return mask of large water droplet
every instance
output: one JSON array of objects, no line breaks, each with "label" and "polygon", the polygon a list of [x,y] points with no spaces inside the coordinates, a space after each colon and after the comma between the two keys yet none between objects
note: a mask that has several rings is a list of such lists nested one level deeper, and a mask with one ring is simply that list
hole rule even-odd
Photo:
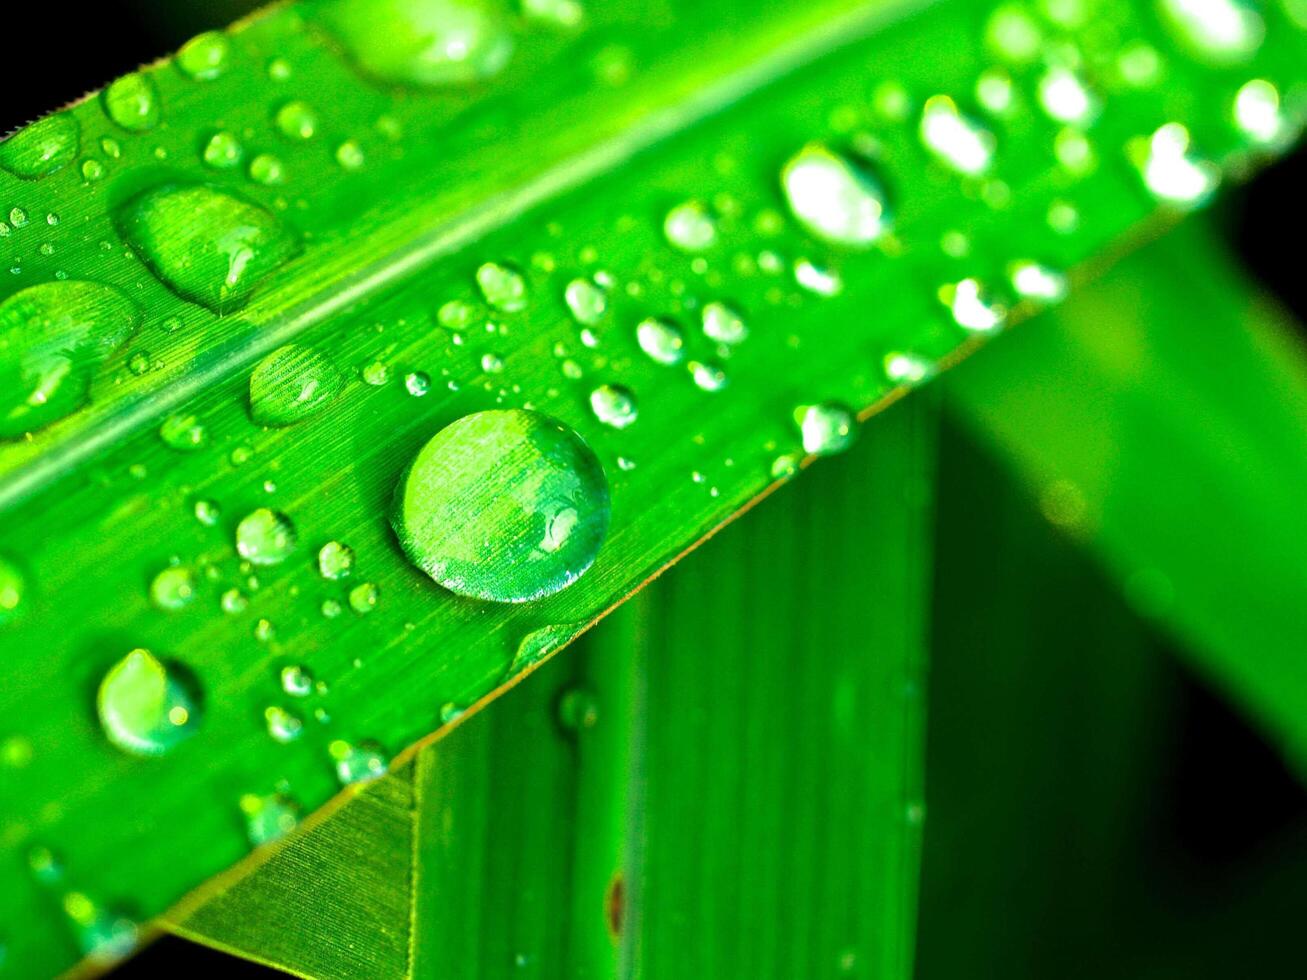
[{"label": "large water droplet", "polygon": [[0,167],[17,177],[29,180],[39,178],[55,172],[71,162],[77,154],[80,143],[80,128],[76,118],[67,113],[57,113],[22,128],[0,144]]},{"label": "large water droplet", "polygon": [[268,508],[257,508],[240,521],[236,530],[236,548],[241,557],[257,565],[269,565],[281,563],[293,552],[296,541],[296,533],[293,523],[286,515]]},{"label": "large water droplet", "polygon": [[865,168],[819,144],[810,144],[791,158],[782,171],[781,182],[789,207],[796,218],[810,233],[827,242],[850,247],[867,247],[883,236],[890,228],[890,215],[884,187]]},{"label": "large water droplet", "polygon": [[268,211],[222,190],[204,185],[172,185],[150,190],[132,199],[117,215],[121,233],[160,279],[179,295],[221,314],[243,304],[258,283],[299,251],[299,242],[290,230]]},{"label": "large water droplet", "polygon": [[149,75],[139,72],[133,72],[116,80],[106,87],[101,96],[105,113],[115,124],[131,132],[143,132],[154,128],[160,120],[161,112],[156,87]]},{"label": "large water droplet", "polygon": [[996,142],[994,136],[981,125],[960,112],[951,98],[937,95],[927,100],[923,107],[920,126],[920,137],[927,149],[951,169],[966,176],[978,176],[988,171],[992,163]]},{"label": "large water droplet", "polygon": [[1255,144],[1275,146],[1289,136],[1289,127],[1281,107],[1280,93],[1274,84],[1263,79],[1255,79],[1246,83],[1238,90],[1233,105],[1233,118],[1238,128]]},{"label": "large water droplet", "polygon": [[841,405],[833,403],[802,406],[795,411],[795,419],[801,434],[803,446],[806,452],[817,455],[832,455],[847,449],[855,440],[857,433],[854,417],[848,409]]},{"label": "large water droplet", "polygon": [[361,71],[382,82],[404,86],[433,87],[463,85],[499,75],[511,58],[515,43],[502,7],[492,0],[330,0],[318,6],[318,15]]},{"label": "large water droplet", "polygon": [[391,523],[409,560],[443,586],[461,595],[497,602],[524,602],[555,593],[573,583],[592,565],[606,533],[609,516],[609,488],[598,458],[573,430],[547,416],[524,410],[491,410],[466,416],[437,433],[421,450],[398,485]]},{"label": "large water droplet", "polygon": [[94,369],[133,335],[141,322],[140,309],[116,288],[92,282],[65,280],[28,287],[0,302],[0,439],[15,439],[68,415],[86,402]]},{"label": "large water droplet", "polygon": [[175,663],[165,664],[145,649],[136,649],[112,666],[101,682],[97,698],[97,708],[101,724],[110,741],[125,752],[140,756],[158,756],[195,733],[200,719],[198,686],[185,668]]},{"label": "large water droplet", "polygon": [[1240,0],[1159,0],[1158,5],[1163,18],[1183,45],[1193,54],[1213,64],[1224,65],[1242,62],[1251,57],[1261,45],[1265,35],[1265,23],[1253,5]]},{"label": "large water droplet", "polygon": [[326,354],[294,343],[277,349],[262,360],[251,373],[249,395],[251,415],[257,424],[272,426],[288,426],[308,418],[332,401],[340,392],[344,384],[344,376]]}]

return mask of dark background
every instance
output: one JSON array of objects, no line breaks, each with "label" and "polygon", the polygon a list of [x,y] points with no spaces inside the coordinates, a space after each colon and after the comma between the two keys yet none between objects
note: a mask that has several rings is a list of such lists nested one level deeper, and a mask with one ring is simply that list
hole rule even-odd
[{"label": "dark background", "polygon": [[[1120,868],[1122,890],[1161,895],[1177,887],[1204,895],[1208,906],[1219,910],[1223,902],[1238,903],[1239,870],[1281,847],[1293,850],[1307,841],[1307,795],[1259,734],[1163,649],[1159,651],[1173,699],[1168,777],[1151,789],[1149,810],[1138,833],[1152,856]],[[259,5],[245,0],[211,0],[189,3],[172,0],[122,0],[92,4],[26,5],[26,24],[18,30],[8,9],[4,69],[7,82],[0,97],[0,131],[10,131],[136,67],[173,50],[195,33],[224,25]],[[1301,319],[1307,323],[1307,271],[1301,237],[1307,226],[1307,153],[1300,151],[1224,198],[1216,216],[1248,268]],[[209,970],[226,977],[273,977],[281,974],[178,939],[164,937],[113,972],[121,979]],[[1269,935],[1255,937],[1266,962],[1300,962],[1293,935],[1277,935],[1268,921]],[[936,651],[932,670],[946,675],[931,680],[931,699],[949,684],[949,660]],[[1068,853],[1068,863],[1114,857]],[[925,895],[924,926],[931,927],[930,894]],[[1265,945],[1278,942],[1288,959],[1279,959]],[[942,554],[940,576],[948,577],[948,556]],[[58,59],[51,57],[52,39],[57,37]],[[1250,962],[1248,976],[1264,975]],[[1307,913],[1307,901],[1299,904],[1298,915]],[[76,30],[66,29],[75,11]],[[948,941],[936,931],[932,941]]]}]

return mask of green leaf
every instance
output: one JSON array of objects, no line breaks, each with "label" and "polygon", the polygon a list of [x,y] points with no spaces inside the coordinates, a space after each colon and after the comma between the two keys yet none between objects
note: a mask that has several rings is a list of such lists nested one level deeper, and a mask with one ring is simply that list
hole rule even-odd
[{"label": "green leaf", "polygon": [[1173,631],[1207,674],[1300,757],[1307,740],[1307,672],[1302,657],[1307,631],[1300,609],[1307,598],[1307,519],[1297,489],[1307,483],[1307,366],[1300,338],[1280,310],[1251,286],[1202,227],[1187,225],[1116,268],[1052,316],[1016,331],[994,355],[971,363],[951,377],[948,388],[956,414],[1006,457],[1034,488],[1046,513],[1097,556],[1137,606]]},{"label": "green leaf", "polygon": [[[260,869],[172,927],[181,934],[312,976],[545,976],[808,976],[845,970],[882,978],[911,976],[922,791],[923,737],[922,696],[933,458],[933,410],[925,402],[883,415],[854,453],[764,503],[611,616],[570,657],[557,659],[417,756],[412,821],[365,833],[358,808],[376,792],[394,799],[408,776],[392,776],[289,845]],[[373,882],[412,882],[412,906],[373,917],[339,894],[367,893]],[[408,952],[367,942],[371,927],[412,921]],[[294,897],[292,919],[264,914]]]},{"label": "green leaf", "polygon": [[[40,177],[72,144],[47,128],[7,143],[0,250],[10,289],[111,285],[142,309],[141,328],[26,431],[0,448],[0,558],[6,571],[1,739],[21,765],[0,768],[0,912],[15,969],[50,974],[83,952],[117,956],[132,930],[247,854],[241,798],[286,793],[307,813],[325,805],[348,779],[370,776],[442,724],[439,705],[477,702],[576,633],[806,458],[847,445],[854,424],[994,332],[1009,312],[1008,273],[1024,293],[1058,287],[1060,271],[1100,254],[1159,211],[1200,202],[1218,177],[1260,159],[1264,134],[1231,124],[1228,107],[1251,76],[1275,80],[1287,95],[1303,79],[1307,36],[1278,6],[1265,10],[1266,42],[1237,65],[1182,49],[1146,6],[1107,1],[1093,16],[1021,21],[1061,53],[1078,50],[1099,112],[1085,140],[1038,93],[1069,84],[1012,47],[1001,16],[980,0],[926,8],[845,0],[595,4],[575,26],[465,4],[459,44],[412,47],[412,63],[395,62],[395,41],[423,36],[449,0],[387,0],[366,32],[336,4],[282,4],[225,32],[202,35],[131,82],[65,111],[77,127],[74,159]],[[404,557],[387,520],[401,475],[438,431],[476,412],[533,409],[561,422],[595,451],[609,485],[612,520],[593,565],[576,583],[540,601],[500,607],[454,597]],[[104,737],[91,703],[105,672],[138,648],[198,680],[197,710],[176,717],[196,730],[155,759],[124,755]],[[287,428],[265,429],[251,421],[251,374],[290,343],[318,350],[353,380],[326,406]],[[522,502],[553,533],[582,516],[551,496]],[[973,97],[979,80],[1010,80],[1016,111]],[[351,578],[320,577],[317,554],[355,554]],[[297,667],[325,683],[301,702],[280,680]],[[28,335],[3,351],[2,378],[41,345]],[[34,875],[28,854],[58,853],[60,875]],[[1152,48],[1166,75],[1149,77],[1128,54]],[[23,368],[20,402],[49,405]],[[484,527],[487,560],[507,541],[501,526]],[[1295,131],[1287,111],[1272,150]],[[450,79],[449,51],[470,55]]]}]

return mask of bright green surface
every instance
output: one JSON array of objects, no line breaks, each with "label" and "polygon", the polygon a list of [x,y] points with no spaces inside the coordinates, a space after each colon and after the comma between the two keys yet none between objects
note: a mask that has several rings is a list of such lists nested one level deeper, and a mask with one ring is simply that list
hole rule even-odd
[{"label": "bright green surface", "polygon": [[[760,505],[598,627],[575,652],[556,659],[417,758],[412,824],[364,832],[354,803],[179,927],[187,935],[319,977],[413,976],[602,978],[616,976],[910,976],[922,803],[922,680],[934,448],[932,410],[925,404],[897,407],[880,418],[861,446]],[[354,904],[340,901],[340,889],[365,893],[373,880],[413,882],[411,961],[398,948],[371,948]],[[290,918],[272,919],[259,911],[293,891],[299,895]]]},{"label": "bright green surface", "polygon": [[[0,552],[26,583],[1,638],[12,683],[0,686],[0,735],[25,764],[0,769],[0,907],[11,973],[47,973],[78,955],[58,907],[70,891],[137,919],[149,918],[248,852],[237,800],[283,787],[309,812],[337,792],[329,743],[375,741],[388,758],[441,724],[441,706],[475,701],[530,660],[541,637],[554,647],[768,485],[777,456],[802,453],[795,408],[837,402],[861,411],[959,345],[997,314],[970,276],[1000,292],[1009,261],[1030,258],[1064,269],[1099,253],[1156,210],[1125,150],[1166,121],[1185,121],[1207,156],[1241,165],[1247,141],[1228,121],[1233,93],[1254,73],[1288,87],[1301,78],[1307,37],[1270,6],[1268,41],[1248,64],[1212,70],[1183,56],[1145,7],[1106,2],[1074,32],[1104,105],[1091,132],[1096,168],[1071,170],[1052,153],[1061,128],[1035,109],[1038,68],[1012,65],[1018,110],[1001,120],[980,116],[971,93],[996,58],[981,45],[990,6],[972,1],[912,12],[835,1],[593,4],[583,27],[515,26],[516,51],[501,73],[464,89],[396,92],[369,82],[291,5],[189,46],[182,61],[151,68],[160,121],[144,131],[109,121],[98,98],[70,110],[80,129],[78,159],[35,181],[0,175],[7,212],[0,251],[13,290],[67,276],[118,285],[145,311],[140,335],[97,368],[86,408],[0,449]],[[564,421],[596,449],[611,487],[613,522],[593,569],[576,585],[538,603],[503,610],[452,598],[403,559],[386,519],[395,484],[420,447],[445,425],[480,409],[530,406]],[[812,140],[870,152],[892,202],[895,228],[870,251],[846,252],[801,233],[783,214],[782,166]],[[139,646],[187,664],[200,682],[206,707],[202,730],[158,759],[128,758],[100,734],[90,697],[107,667]],[[324,410],[288,430],[264,431],[249,420],[249,370],[291,339],[329,353],[355,380]],[[995,133],[991,181],[958,176],[967,159],[924,149],[917,133],[923,99],[949,92]],[[228,207],[172,209],[134,254],[123,247],[130,203],[159,188],[200,183],[260,209],[291,234]],[[298,545],[276,565],[242,568],[233,541],[237,522],[264,505],[289,516]],[[568,282],[603,272],[613,276],[606,316],[583,336],[565,300]],[[700,308],[727,299],[746,315],[750,338],[729,351],[701,335]],[[594,418],[589,395],[600,384],[622,384],[639,400],[639,420],[621,431]],[[1126,84],[1118,61],[1125,44],[1144,38],[1163,53],[1165,77],[1137,89]],[[173,560],[195,571],[196,597],[179,611],[151,604],[149,585]],[[333,539],[357,552],[351,579],[320,580],[315,554]],[[329,689],[300,703],[281,690],[281,669],[304,662]],[[39,846],[59,853],[65,873],[54,889],[33,882],[26,855]],[[485,262],[512,263],[526,277],[525,309],[484,273]],[[691,222],[663,231],[670,210],[696,199],[716,217],[715,237]],[[634,325],[654,316],[679,322],[680,342],[664,328],[637,339]],[[918,354],[908,373],[884,373],[890,352]],[[451,299],[470,304],[467,319],[439,313]],[[189,227],[201,211],[224,224]],[[316,123],[286,107],[307,101]]]},{"label": "bright green surface", "polygon": [[[1202,226],[1186,227],[1121,265],[1052,316],[1016,331],[993,356],[970,362],[949,380],[957,415],[1005,453],[1038,493],[1045,512],[1093,550],[1135,603],[1174,633],[1215,683],[1263,721],[1291,755],[1301,756],[1307,743],[1307,622],[1302,613],[1307,596],[1307,517],[1299,490],[1307,484],[1307,367],[1301,338],[1284,315],[1246,281]],[[1059,397],[1049,396],[1050,379],[1056,379]]]}]

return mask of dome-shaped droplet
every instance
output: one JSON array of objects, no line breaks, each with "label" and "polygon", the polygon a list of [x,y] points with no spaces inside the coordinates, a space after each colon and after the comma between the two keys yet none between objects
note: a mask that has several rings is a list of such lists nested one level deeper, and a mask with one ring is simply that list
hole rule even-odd
[{"label": "dome-shaped droplet", "polygon": [[295,100],[281,106],[275,114],[275,122],[278,129],[288,138],[296,140],[309,140],[316,134],[319,125],[316,112],[305,101]]},{"label": "dome-shaped droplet", "polygon": [[293,830],[298,823],[299,807],[290,799],[280,794],[265,796],[247,794],[240,797],[239,806],[246,819],[247,836],[251,844],[256,847],[279,839]]},{"label": "dome-shaped droplet", "polygon": [[161,112],[157,91],[153,81],[149,75],[141,72],[133,72],[116,80],[106,87],[101,97],[106,115],[117,125],[131,132],[143,132],[154,128],[160,122]]},{"label": "dome-shaped droplet", "polygon": [[180,71],[190,78],[201,81],[210,81],[219,77],[225,72],[230,56],[230,42],[223,33],[216,31],[209,31],[196,36],[183,45],[176,55],[175,62]]},{"label": "dome-shaped droplet", "polygon": [[207,430],[195,415],[187,413],[179,413],[168,417],[161,425],[159,432],[161,440],[170,447],[182,452],[192,452],[204,447],[207,442]]},{"label": "dome-shaped droplet", "polygon": [[923,106],[919,132],[922,142],[933,155],[951,169],[966,176],[978,176],[987,172],[992,164],[996,141],[992,133],[975,121],[960,112],[953,100],[945,96],[932,96]]},{"label": "dome-shaped droplet", "polygon": [[944,287],[940,291],[940,298],[948,307],[953,318],[957,325],[968,331],[982,333],[994,331],[1006,324],[1007,307],[976,279],[968,278]]},{"label": "dome-shaped droplet", "polygon": [[701,313],[703,333],[709,338],[719,343],[736,345],[748,337],[748,328],[742,315],[730,305],[719,301],[712,301],[704,305]]},{"label": "dome-shaped droplet", "polygon": [[524,309],[527,303],[527,285],[525,279],[517,269],[510,265],[494,262],[488,262],[481,265],[476,272],[477,283],[487,303],[499,310],[513,312]]},{"label": "dome-shaped droplet", "polygon": [[323,578],[330,580],[339,580],[347,577],[351,574],[355,559],[355,552],[351,547],[341,542],[332,540],[323,545],[318,554],[318,567]]},{"label": "dome-shaped droplet", "polygon": [[634,394],[622,385],[605,384],[593,389],[589,398],[591,408],[595,416],[600,422],[617,429],[623,429],[635,422],[638,414]]},{"label": "dome-shaped droplet", "polygon": [[1215,165],[1196,156],[1191,150],[1189,131],[1180,123],[1169,123],[1162,126],[1148,139],[1139,138],[1130,144],[1128,151],[1150,193],[1160,201],[1183,207],[1195,207],[1206,201],[1216,189],[1220,179],[1220,171]]},{"label": "dome-shaped droplet", "polygon": [[257,424],[271,426],[287,426],[304,420],[330,403],[340,392],[344,385],[344,376],[328,356],[320,351],[296,344],[289,344],[278,349],[264,358],[251,373],[249,392],[251,416]]},{"label": "dome-shaped droplet", "polygon": [[1250,59],[1261,45],[1266,31],[1265,22],[1253,5],[1243,0],[1159,0],[1158,5],[1163,19],[1178,39],[1192,54],[1209,63],[1217,65],[1236,64]]},{"label": "dome-shaped droplet", "polygon": [[420,451],[398,485],[391,523],[409,560],[440,584],[461,595],[497,602],[524,602],[553,594],[575,582],[592,564],[606,533],[609,516],[609,487],[598,459],[574,431],[548,416],[524,410],[491,410],[465,416],[437,433]]},{"label": "dome-shaped droplet", "polygon": [[295,234],[269,212],[226,191],[204,185],[169,185],[145,192],[130,200],[117,216],[120,232],[156,275],[177,294],[221,314],[243,304],[257,284],[300,250]]},{"label": "dome-shaped droplet", "polygon": [[373,780],[385,774],[387,766],[386,759],[380,747],[370,742],[363,742],[356,745],[340,739],[331,742],[328,747],[329,754],[334,764],[339,782],[343,785]]},{"label": "dome-shaped droplet", "polygon": [[194,573],[186,566],[173,566],[165,569],[157,574],[151,582],[150,595],[152,603],[158,608],[171,611],[183,609],[195,599],[196,583]]},{"label": "dome-shaped droplet", "polygon": [[717,240],[717,227],[715,219],[706,206],[700,201],[692,200],[673,207],[667,214],[664,220],[664,233],[669,243],[680,250],[691,253],[704,251],[712,246]]},{"label": "dome-shaped droplet", "polygon": [[136,649],[109,668],[99,687],[97,699],[98,715],[105,734],[114,745],[131,755],[146,756],[161,755],[194,733],[200,720],[198,687],[187,671],[178,664],[162,662],[145,649]]},{"label": "dome-shaped droplet", "polygon": [[884,235],[890,227],[890,216],[885,189],[865,168],[819,144],[813,144],[805,147],[787,162],[781,174],[782,188],[791,211],[805,229],[822,240],[847,247],[867,247]]},{"label": "dome-shaped droplet", "polygon": [[236,548],[241,557],[257,565],[273,565],[283,561],[294,551],[296,536],[294,525],[286,515],[268,508],[257,508],[240,521],[236,530]]},{"label": "dome-shaped droplet", "polygon": [[128,340],[136,331],[142,318],[139,308],[119,290],[99,283],[65,280],[35,285],[11,295],[0,304],[0,439],[19,438],[71,413],[87,401],[94,369]]},{"label": "dome-shaped droplet", "polygon": [[564,292],[565,302],[577,323],[586,326],[593,326],[603,317],[607,309],[607,291],[591,279],[577,278],[568,283]]},{"label": "dome-shaped droplet", "polygon": [[636,337],[638,345],[645,354],[657,363],[671,366],[678,363],[685,358],[685,340],[681,329],[673,322],[663,318],[651,317],[643,320],[636,326]]},{"label": "dome-shaped droplet", "polygon": [[80,143],[80,127],[75,117],[67,113],[57,113],[26,126],[0,143],[0,168],[22,179],[36,179],[55,172],[75,159]]},{"label": "dome-shaped droplet", "polygon": [[496,0],[372,0],[363,4],[354,0],[328,0],[317,7],[317,14],[361,71],[381,82],[403,86],[438,87],[464,85],[498,75],[510,60],[515,44],[504,10]]},{"label": "dome-shaped droplet", "polygon": [[849,447],[856,437],[857,431],[853,414],[844,406],[833,403],[825,403],[816,405],[801,406],[795,413],[795,420],[799,427],[805,452],[817,455],[831,455],[841,452]]}]

